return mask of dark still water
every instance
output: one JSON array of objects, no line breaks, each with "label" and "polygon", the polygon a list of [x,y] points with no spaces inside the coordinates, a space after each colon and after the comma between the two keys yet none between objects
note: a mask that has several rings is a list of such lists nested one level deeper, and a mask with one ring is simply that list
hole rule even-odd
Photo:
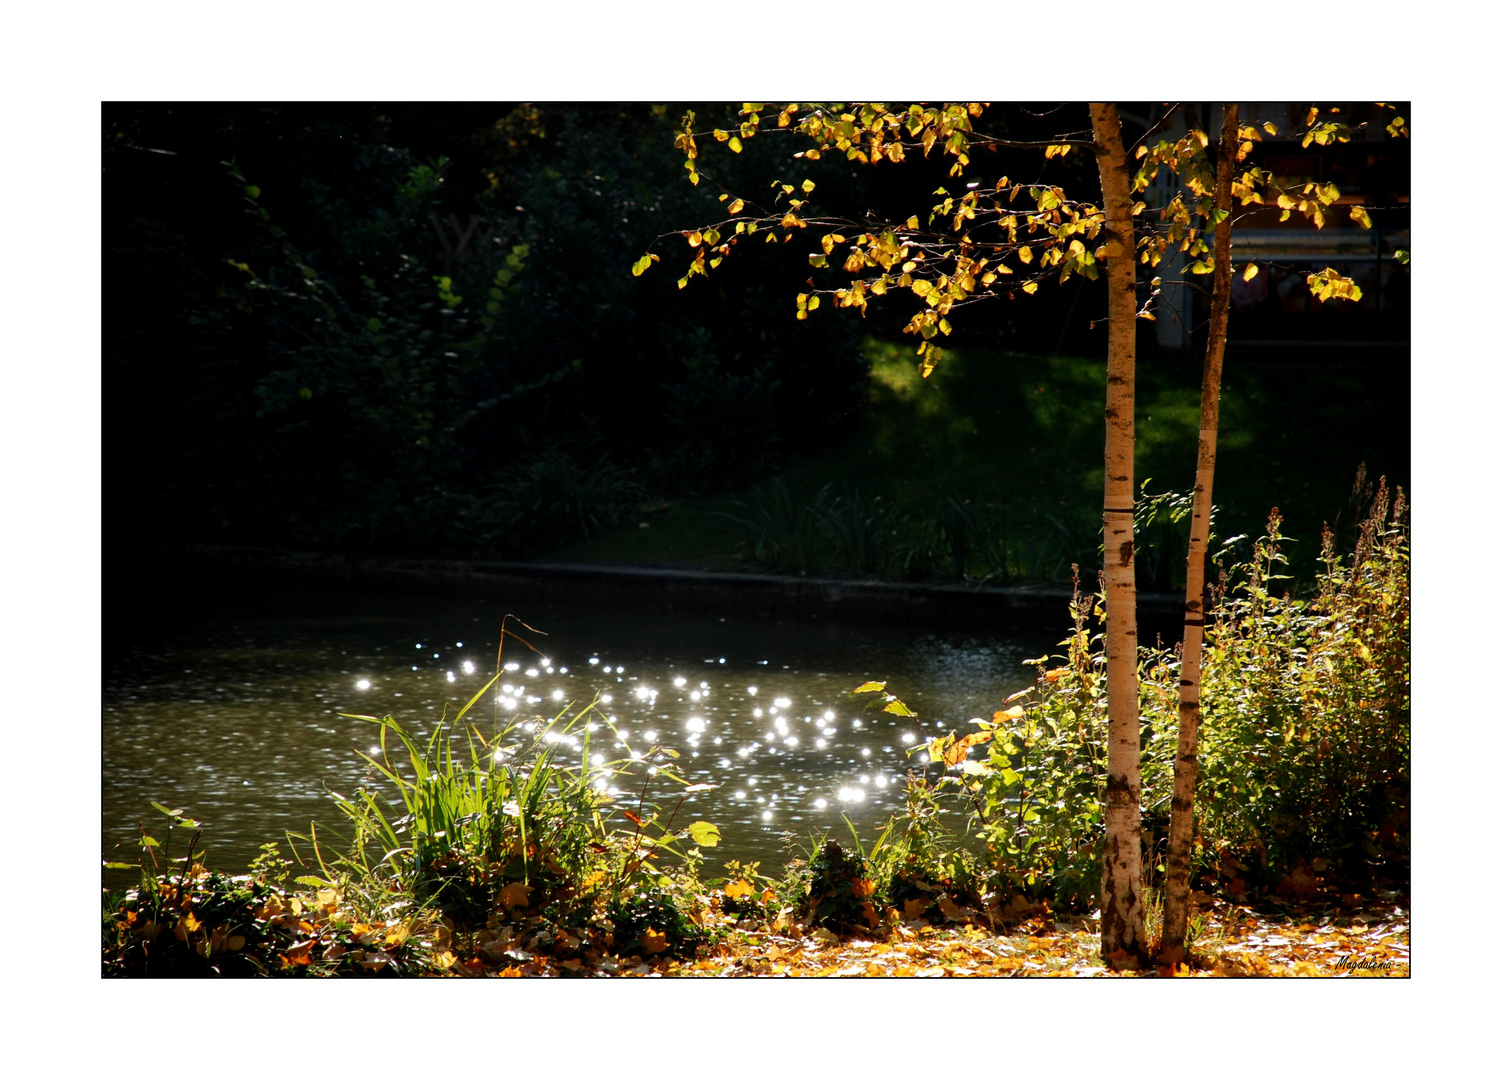
[{"label": "dark still water", "polygon": [[[1023,661],[1052,650],[1061,636],[1047,629],[997,635],[871,623],[784,620],[734,612],[683,612],[609,605],[534,605],[530,610],[471,596],[265,590],[239,599],[211,590],[153,624],[116,622],[107,637],[103,709],[102,846],[107,859],[132,860],[139,822],[163,839],[154,800],[201,819],[211,866],[239,873],[265,843],[316,824],[338,847],[346,825],[329,792],[351,794],[361,783],[392,797],[357,754],[375,744],[375,727],[339,713],[390,714],[414,735],[429,736],[443,713],[464,705],[495,670],[502,616],[509,610],[550,636],[529,638],[545,658],[506,640],[501,683],[469,715],[488,734],[498,718],[550,717],[598,698],[627,745],[618,745],[606,723],[589,732],[590,750],[612,760],[671,746],[688,781],[717,785],[688,797],[677,824],[701,817],[720,826],[724,840],[710,853],[716,866],[734,857],[775,869],[789,856],[785,835],[846,834],[845,816],[867,837],[902,803],[903,777],[926,739],[986,714],[1033,678]],[[915,721],[863,708],[852,689],[869,679],[883,680],[921,715]],[[622,806],[636,809],[642,782],[625,777],[605,782]],[[564,760],[578,761],[582,735],[562,745]],[[652,780],[652,795],[666,804],[671,782]]]}]

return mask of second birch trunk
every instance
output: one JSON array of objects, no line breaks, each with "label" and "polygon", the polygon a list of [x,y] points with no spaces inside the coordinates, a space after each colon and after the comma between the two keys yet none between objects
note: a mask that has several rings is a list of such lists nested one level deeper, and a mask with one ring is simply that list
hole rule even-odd
[{"label": "second birch trunk", "polygon": [[1205,621],[1204,606],[1205,568],[1210,532],[1220,394],[1232,281],[1231,248],[1232,184],[1237,146],[1238,104],[1225,104],[1217,156],[1214,207],[1223,217],[1215,226],[1213,291],[1204,369],[1196,471],[1187,562],[1185,618],[1179,693],[1179,724],[1165,878],[1165,904],[1160,946],[1160,961],[1171,965],[1184,958],[1194,831],[1194,805],[1200,731],[1200,678]]}]

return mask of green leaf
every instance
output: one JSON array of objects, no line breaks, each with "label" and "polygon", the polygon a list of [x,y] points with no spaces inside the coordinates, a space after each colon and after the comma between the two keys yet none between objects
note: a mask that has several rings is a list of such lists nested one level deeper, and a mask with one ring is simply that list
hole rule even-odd
[{"label": "green leaf", "polygon": [[329,886],[330,882],[315,876],[305,875],[293,879],[295,884],[303,885],[308,887],[317,888],[324,888]]},{"label": "green leaf", "polygon": [[106,869],[137,869],[136,865],[123,862],[105,862],[102,866]]},{"label": "green leaf", "polygon": [[912,710],[904,703],[900,700],[895,698],[886,705],[883,710],[885,712],[906,717],[916,717],[917,713]]},{"label": "green leaf", "polygon": [[716,825],[706,821],[699,820],[693,822],[689,828],[690,835],[696,845],[703,847],[710,847],[717,846],[720,840],[720,832]]},{"label": "green leaf", "polygon": [[166,815],[177,818],[183,815],[184,811],[182,808],[176,809],[170,809],[157,802],[150,802],[153,807]]},{"label": "green leaf", "polygon": [[851,693],[861,693],[881,691],[885,690],[886,683],[877,681],[868,681],[857,687]]}]

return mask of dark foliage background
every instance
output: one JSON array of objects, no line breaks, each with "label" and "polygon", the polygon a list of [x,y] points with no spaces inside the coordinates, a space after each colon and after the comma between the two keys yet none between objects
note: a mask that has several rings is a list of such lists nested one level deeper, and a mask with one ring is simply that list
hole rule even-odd
[{"label": "dark foliage background", "polygon": [[[230,104],[108,104],[103,110],[105,484],[107,561],[194,543],[273,545],[359,553],[515,555],[573,543],[649,502],[744,489],[841,437],[859,418],[867,374],[862,335],[895,339],[913,311],[912,297],[887,296],[866,315],[824,310],[802,323],[793,318],[793,295],[824,274],[806,263],[813,243],[746,243],[712,274],[676,288],[689,252],[677,230],[723,220],[720,188],[756,200],[778,179],[814,179],[813,209],[859,222],[928,213],[927,193],[944,183],[1053,180],[1076,197],[1098,197],[1090,154],[1048,161],[1038,149],[978,154],[973,174],[950,182],[941,158],[873,168],[838,160],[794,162],[802,135],[766,130],[737,156],[710,142],[700,162],[704,183],[691,187],[672,140],[688,107],[704,129],[730,120],[736,106],[700,104]],[[1073,284],[1033,298],[965,306],[952,313],[954,345],[1087,356],[1100,354],[1104,291]],[[1084,106],[1016,104],[989,109],[982,128],[1026,140],[1083,130]],[[638,279],[628,271],[648,246],[664,260]],[[1378,311],[1360,314],[1353,323],[1381,324]]]},{"label": "dark foliage background", "polygon": [[[718,215],[712,192],[687,185],[670,145],[679,108],[646,106],[276,106],[112,106],[104,114],[106,482],[113,534],[129,515],[136,538],[314,546],[355,551],[512,551],[547,539],[525,519],[541,486],[579,486],[602,513],[636,498],[706,492],[750,481],[796,446],[833,437],[849,419],[865,371],[854,320],[793,321],[791,287],[803,255],[795,249],[744,252],[713,279],[679,291],[665,272],[632,279],[628,268],[658,233]],[[757,174],[775,164],[758,152],[739,164]]]}]

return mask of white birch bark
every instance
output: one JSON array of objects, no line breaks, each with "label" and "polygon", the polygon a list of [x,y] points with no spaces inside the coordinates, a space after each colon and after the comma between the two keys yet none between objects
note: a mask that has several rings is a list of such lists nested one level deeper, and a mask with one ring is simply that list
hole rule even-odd
[{"label": "white birch bark", "polygon": [[1129,170],[1116,106],[1111,103],[1092,103],[1091,113],[1106,220],[1108,293],[1108,347],[1104,507],[1103,511],[1106,679],[1108,706],[1108,750],[1101,908],[1102,957],[1109,966],[1122,969],[1143,965],[1147,956],[1142,890],[1138,676],[1134,566],[1134,399],[1136,296],[1135,250]]}]

